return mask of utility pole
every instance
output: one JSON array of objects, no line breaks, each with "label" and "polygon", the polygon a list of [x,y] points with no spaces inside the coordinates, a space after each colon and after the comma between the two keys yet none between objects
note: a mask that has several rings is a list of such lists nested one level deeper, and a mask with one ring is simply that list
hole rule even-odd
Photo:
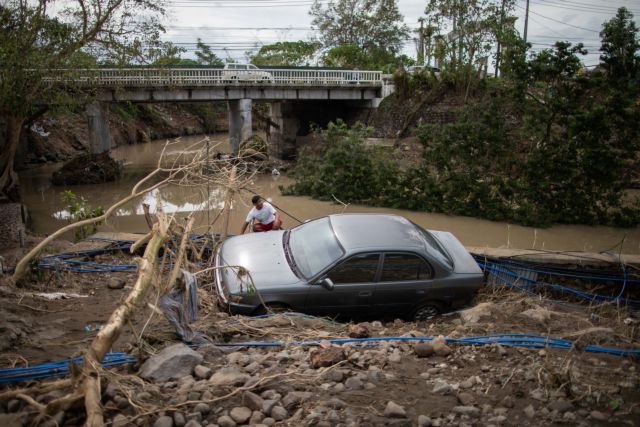
[{"label": "utility pole", "polygon": [[524,42],[526,45],[527,39],[528,24],[529,10],[529,0],[526,0],[525,18],[524,33]]},{"label": "utility pole", "polygon": [[425,48],[425,43],[424,22],[424,18],[422,17],[418,19],[420,24],[420,28],[418,30],[418,48],[417,61],[418,65],[424,65],[425,51],[424,46]]},{"label": "utility pole", "polygon": [[499,77],[500,70],[501,54],[501,42],[504,30],[504,15],[505,1],[507,0],[502,0],[501,5],[501,11],[499,28],[497,36],[497,47],[496,58],[495,73],[495,77]]}]

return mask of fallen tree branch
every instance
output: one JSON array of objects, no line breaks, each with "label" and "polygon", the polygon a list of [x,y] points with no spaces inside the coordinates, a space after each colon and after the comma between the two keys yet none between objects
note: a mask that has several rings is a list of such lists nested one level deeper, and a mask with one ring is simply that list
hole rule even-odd
[{"label": "fallen tree branch", "polygon": [[98,368],[104,356],[110,349],[119,336],[126,322],[138,307],[143,304],[146,293],[152,282],[153,275],[158,261],[158,252],[167,240],[169,236],[170,219],[161,212],[158,216],[158,222],[154,224],[153,234],[139,263],[139,274],[136,283],[124,302],[112,314],[109,320],[100,330],[84,355],[83,373],[85,377],[81,389],[84,393],[87,416],[85,426],[96,427],[104,425],[103,413],[100,404],[100,379]]}]

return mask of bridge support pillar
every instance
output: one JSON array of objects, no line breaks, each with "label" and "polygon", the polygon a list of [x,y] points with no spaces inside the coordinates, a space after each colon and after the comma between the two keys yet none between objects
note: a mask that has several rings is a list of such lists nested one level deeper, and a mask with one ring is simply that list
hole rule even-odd
[{"label": "bridge support pillar", "polygon": [[251,99],[242,99],[238,100],[232,100],[228,101],[229,121],[229,139],[232,153],[234,156],[238,154],[240,144],[252,136],[252,103]]},{"label": "bridge support pillar", "polygon": [[296,114],[294,104],[290,102],[272,102],[270,105],[270,120],[268,138],[269,156],[273,158],[285,159],[289,159],[296,155],[296,137],[300,127],[300,123]]},{"label": "bridge support pillar", "polygon": [[98,102],[97,101],[89,104],[86,108],[86,112],[88,120],[89,148],[91,154],[98,154],[110,151],[111,149],[111,138],[108,117],[108,108],[107,104]]}]

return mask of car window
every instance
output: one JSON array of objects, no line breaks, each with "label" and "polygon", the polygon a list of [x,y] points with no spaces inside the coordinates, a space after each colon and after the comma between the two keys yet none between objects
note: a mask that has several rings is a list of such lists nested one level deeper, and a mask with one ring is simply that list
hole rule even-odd
[{"label": "car window", "polygon": [[431,279],[433,275],[431,266],[423,259],[417,255],[409,254],[385,254],[382,272],[380,281],[386,282],[391,281],[427,280]]},{"label": "car window", "polygon": [[248,65],[248,68],[254,70],[259,69],[254,65]]},{"label": "car window", "polygon": [[238,68],[244,70],[248,69],[247,68],[247,66],[245,65],[239,65]]},{"label": "car window", "polygon": [[328,273],[328,277],[337,285],[344,283],[360,283],[373,282],[378,268],[380,254],[364,254],[352,257],[337,266]]},{"label": "car window", "polygon": [[329,218],[325,217],[301,225],[295,228],[290,231],[289,242],[291,254],[296,265],[305,278],[311,278],[336,261],[343,255],[343,251],[338,242],[329,221]]}]

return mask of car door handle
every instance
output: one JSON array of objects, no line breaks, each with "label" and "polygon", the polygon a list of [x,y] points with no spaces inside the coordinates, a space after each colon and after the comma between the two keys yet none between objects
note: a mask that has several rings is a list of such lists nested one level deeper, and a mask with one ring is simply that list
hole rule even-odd
[{"label": "car door handle", "polygon": [[358,296],[365,297],[371,296],[372,295],[372,291],[362,291],[360,292],[359,292]]}]

